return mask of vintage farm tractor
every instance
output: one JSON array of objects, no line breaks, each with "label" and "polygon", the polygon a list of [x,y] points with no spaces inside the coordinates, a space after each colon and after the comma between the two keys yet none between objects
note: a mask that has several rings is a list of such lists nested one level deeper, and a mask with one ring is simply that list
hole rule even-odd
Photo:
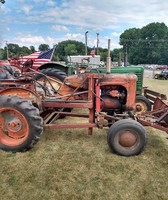
[{"label": "vintage farm tractor", "polygon": [[[15,60],[11,60],[11,65],[13,66],[1,66],[0,64],[0,70],[1,68],[8,71],[10,75],[14,75],[15,73],[18,69],[22,71],[23,72],[33,72],[36,74],[35,79],[40,81],[45,82],[46,85],[50,86],[48,79],[50,79],[50,82],[56,90],[59,86],[59,84],[52,79],[54,79],[60,82],[63,82],[65,78],[69,75],[73,75],[77,70],[81,71],[81,66],[67,67],[57,63],[54,63],[50,62],[45,64],[41,66],[37,69],[33,68],[33,62],[32,60],[28,60],[24,63],[22,65],[18,65],[18,62]],[[141,66],[129,66],[125,67],[111,67],[109,71],[113,74],[134,74],[136,75],[138,79],[136,85],[136,94],[135,105],[136,103],[135,109],[137,114],[147,111],[151,111],[151,104],[149,100],[143,95],[143,80],[144,68]],[[106,68],[104,67],[97,68],[93,67],[92,69],[92,73],[106,74]],[[43,75],[47,75],[48,78],[47,78]],[[84,71],[88,69],[84,68]],[[42,72],[40,73],[35,73],[37,72]]]},{"label": "vintage farm tractor", "polygon": [[[56,62],[50,61],[46,63],[44,63],[40,65],[33,64],[36,63],[36,60],[28,59],[24,63],[19,61],[21,60],[19,59],[9,59],[9,62],[11,66],[1,66],[0,62],[0,67],[4,67],[12,74],[13,74],[15,69],[19,69],[23,72],[29,72],[33,71],[35,72],[37,71],[42,73],[52,78],[50,80],[55,88],[57,87],[57,83],[51,80],[56,79],[63,82],[64,78],[69,75],[72,75],[76,73],[80,73],[82,72],[84,73],[87,68],[88,67],[92,66],[92,73],[99,73],[106,74],[106,67],[98,66],[100,65],[95,65],[79,63],[70,63],[66,65]],[[125,67],[119,66],[121,67],[112,67],[110,68],[110,72],[116,74],[133,74],[137,75],[138,79],[136,86],[136,112],[139,113],[152,110],[151,109],[151,105],[147,98],[143,95],[143,80],[144,68],[141,66],[129,66]],[[36,75],[36,80],[45,80],[43,74],[42,76],[40,73]],[[89,60],[89,56],[88,58],[84,58],[86,59]]]},{"label": "vintage farm tractor", "polygon": [[[65,128],[88,128],[88,133],[92,134],[93,128],[97,128],[110,127],[107,137],[108,144],[111,150],[120,155],[125,156],[130,156],[139,154],[145,147],[147,140],[147,135],[145,129],[139,122],[140,122],[144,125],[150,125],[157,124],[154,127],[162,129],[168,132],[168,111],[168,107],[166,103],[161,111],[138,117],[140,118],[135,117],[133,112],[135,105],[136,88],[137,76],[133,74],[99,74],[87,73],[69,76],[65,78],[63,83],[57,80],[54,80],[61,86],[55,90],[53,86],[49,87],[42,84],[34,78],[34,73],[25,73],[27,74],[22,74],[15,79],[1,80],[0,91],[0,149],[15,152],[23,152],[33,147],[37,143],[44,128],[56,129]],[[55,122],[62,116],[88,118],[88,123],[80,123],[58,124]],[[66,112],[66,109],[72,109],[75,108],[83,109],[79,112],[74,111],[70,112]],[[84,113],[81,113],[83,111],[88,110]],[[148,122],[152,119],[151,123]]]}]

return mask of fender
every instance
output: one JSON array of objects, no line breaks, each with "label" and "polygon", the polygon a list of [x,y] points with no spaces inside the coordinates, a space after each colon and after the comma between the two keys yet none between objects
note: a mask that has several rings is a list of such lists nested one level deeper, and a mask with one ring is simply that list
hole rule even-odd
[{"label": "fender", "polygon": [[34,66],[35,71],[36,70],[42,70],[47,68],[51,68],[58,69],[66,73],[67,75],[68,73],[68,67],[65,65],[60,63],[54,62],[50,62],[43,64],[40,66],[35,68]]},{"label": "fender", "polygon": [[15,87],[16,88],[9,88],[1,90],[0,93],[1,96],[4,95],[6,96],[11,95],[20,97],[32,103],[33,104],[37,105],[40,110],[41,106],[41,102],[40,97],[39,97],[33,92],[27,89]]}]

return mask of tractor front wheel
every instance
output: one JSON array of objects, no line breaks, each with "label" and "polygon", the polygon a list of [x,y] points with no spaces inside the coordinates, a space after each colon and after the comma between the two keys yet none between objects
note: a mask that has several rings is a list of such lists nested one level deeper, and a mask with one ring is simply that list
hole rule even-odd
[{"label": "tractor front wheel", "polygon": [[15,96],[1,96],[0,99],[0,149],[7,151],[16,152],[22,152],[27,150],[33,147],[33,146],[39,139],[43,129],[42,128],[42,118],[40,117],[38,109],[33,106],[32,104],[25,100],[19,97]]},{"label": "tractor front wheel", "polygon": [[114,123],[110,128],[109,132],[107,136],[107,141],[109,146],[112,151],[122,156],[132,156],[137,155],[142,152],[146,145],[147,141],[147,136],[146,132],[144,128],[141,124],[136,121],[129,119],[123,119]]},{"label": "tractor front wheel", "polygon": [[158,79],[159,77],[158,73],[157,75],[156,73],[154,76],[154,79]]},{"label": "tractor front wheel", "polygon": [[151,111],[151,102],[144,96],[138,95],[140,96],[136,96],[135,105],[135,110],[136,114],[141,114],[142,112]]}]

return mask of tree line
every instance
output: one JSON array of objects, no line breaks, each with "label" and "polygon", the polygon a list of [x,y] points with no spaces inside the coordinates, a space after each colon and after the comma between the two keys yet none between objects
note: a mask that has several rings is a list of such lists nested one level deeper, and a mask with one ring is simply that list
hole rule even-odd
[{"label": "tree line", "polygon": [[[59,43],[55,45],[55,50],[52,61],[67,61],[67,56],[74,55],[85,55],[85,45],[84,43],[72,40],[68,40],[60,42]],[[17,44],[8,43],[4,48],[0,48],[0,59],[5,60],[3,59],[7,59],[7,57],[12,58],[17,58],[22,55],[23,56],[28,55],[35,52],[36,51],[34,46],[32,46],[28,47],[24,46],[21,47]],[[102,61],[106,61],[107,53],[107,49],[99,48],[99,52],[101,52],[101,59]],[[49,48],[51,47],[47,44],[40,44],[38,48],[39,51],[43,51],[51,49]],[[87,47],[88,49],[88,56],[94,48]]]},{"label": "tree line", "polygon": [[[151,23],[141,28],[133,28],[125,30],[120,36],[120,44],[124,47],[119,49],[115,49],[111,51],[111,60],[120,63],[127,60],[129,63],[134,65],[139,64],[159,64],[168,65],[168,55],[167,51],[168,47],[168,27],[163,23]],[[56,49],[53,58],[54,61],[67,61],[67,56],[72,55],[85,55],[85,45],[84,43],[72,40],[66,40],[56,44]],[[7,50],[9,53],[9,57],[18,57],[21,55],[28,55],[36,51],[34,46],[27,47],[25,46],[21,47],[16,44],[9,44],[5,47],[0,49],[0,59],[7,59]],[[106,61],[107,55],[107,48],[99,48],[99,52],[102,61]],[[39,44],[38,50],[42,51],[46,50],[50,48],[48,44]],[[93,49],[93,48],[87,46],[88,50],[88,56]]]}]

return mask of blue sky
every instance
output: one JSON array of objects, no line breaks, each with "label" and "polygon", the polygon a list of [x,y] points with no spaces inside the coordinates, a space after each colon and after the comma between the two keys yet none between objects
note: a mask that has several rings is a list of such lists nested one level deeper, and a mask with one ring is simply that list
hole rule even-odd
[{"label": "blue sky", "polygon": [[96,43],[96,33],[99,33],[99,46],[106,48],[108,39],[111,39],[111,49],[120,47],[119,44],[119,35],[127,29],[135,27],[140,28],[152,22],[163,22],[168,25],[168,0],[125,0],[121,1],[117,0],[6,0],[6,4],[0,4],[0,47],[4,46],[6,40],[9,43],[15,43],[21,46],[29,46],[33,45],[37,48],[40,44],[45,43],[50,45],[51,47],[61,41],[70,39],[75,40],[85,43],[85,32],[88,31],[87,38],[88,36],[88,46],[93,47]]}]

